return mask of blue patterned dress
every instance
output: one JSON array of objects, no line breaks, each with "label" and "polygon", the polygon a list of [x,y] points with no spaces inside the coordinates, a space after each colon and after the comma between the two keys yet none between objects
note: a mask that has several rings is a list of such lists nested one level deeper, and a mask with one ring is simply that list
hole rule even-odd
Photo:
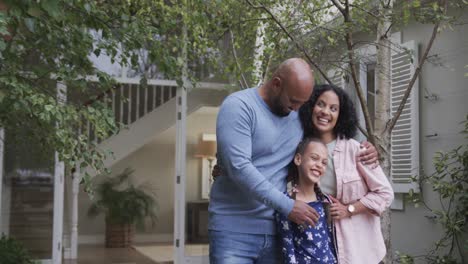
[{"label": "blue patterned dress", "polygon": [[282,245],[283,259],[285,264],[307,264],[330,263],[337,263],[336,255],[333,240],[331,229],[328,225],[323,203],[321,200],[307,203],[316,210],[320,216],[319,221],[315,227],[298,225],[290,221],[286,217],[279,213],[276,213],[276,221],[278,233],[282,241]]}]

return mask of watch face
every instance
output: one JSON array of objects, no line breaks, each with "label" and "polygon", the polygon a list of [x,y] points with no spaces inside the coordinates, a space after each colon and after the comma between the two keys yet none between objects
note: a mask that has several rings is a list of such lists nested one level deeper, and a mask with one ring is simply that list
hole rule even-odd
[{"label": "watch face", "polygon": [[355,207],[353,205],[349,205],[348,207],[348,211],[352,213],[355,211]]}]

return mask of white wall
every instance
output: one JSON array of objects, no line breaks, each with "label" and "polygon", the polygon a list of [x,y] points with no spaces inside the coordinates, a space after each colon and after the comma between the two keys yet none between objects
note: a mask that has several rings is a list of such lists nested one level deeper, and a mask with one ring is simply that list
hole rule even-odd
[{"label": "white wall", "polygon": [[[446,29],[437,38],[430,55],[438,55],[432,57],[429,63],[425,63],[420,80],[420,156],[422,169],[427,173],[432,173],[434,169],[432,163],[432,159],[435,152],[441,150],[448,150],[467,142],[459,132],[463,129],[460,123],[468,113],[468,106],[466,102],[468,98],[467,79],[464,75],[468,70],[465,66],[468,62],[468,26],[466,25],[455,26],[453,31]],[[392,215],[392,243],[395,250],[416,255],[424,254],[441,235],[439,226],[425,217],[429,213],[423,208],[415,208],[407,203],[404,211],[394,211]],[[402,42],[413,40],[420,44],[427,42],[432,30],[431,26],[411,25],[402,32]],[[439,200],[431,190],[431,186],[425,186],[423,189],[428,205],[439,209]],[[437,95],[439,99],[433,102],[424,97],[430,93]],[[426,135],[437,133],[439,137],[427,139]],[[426,46],[419,46],[420,54]],[[463,20],[468,21],[468,15],[465,15]]]},{"label": "white wall", "polygon": [[[174,126],[164,132],[154,137],[151,142],[124,159],[112,167],[112,171],[118,172],[129,166],[135,169],[135,175],[141,182],[148,181],[156,187],[160,207],[158,221],[154,229],[143,232],[144,236],[140,234],[140,240],[137,232],[137,241],[159,241],[172,239],[174,215],[174,178],[175,136],[176,132]],[[186,194],[187,200],[196,200],[201,199],[201,160],[194,157],[196,145],[202,133],[215,133],[215,125],[217,112],[217,108],[209,107],[203,107],[187,117],[187,190]],[[80,243],[102,242],[105,227],[104,220],[102,216],[93,220],[88,217],[86,213],[90,203],[89,197],[85,193],[81,192],[79,199],[79,225]]]}]

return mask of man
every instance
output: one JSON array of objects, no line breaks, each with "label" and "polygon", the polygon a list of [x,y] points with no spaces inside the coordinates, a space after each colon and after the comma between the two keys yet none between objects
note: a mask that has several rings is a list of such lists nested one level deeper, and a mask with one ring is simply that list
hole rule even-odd
[{"label": "man", "polygon": [[278,211],[296,223],[314,225],[318,218],[318,213],[304,202],[292,200],[283,193],[286,189],[287,167],[293,157],[295,149],[302,138],[303,134],[297,111],[310,97],[314,84],[314,78],[309,65],[302,59],[292,58],[281,63],[269,81],[259,87],[248,89],[234,93],[227,97],[221,106],[217,121],[218,162],[223,168],[224,174],[217,178],[210,193],[209,220],[210,252],[210,263],[269,263],[276,263],[281,257],[281,252],[275,235],[274,210]]}]

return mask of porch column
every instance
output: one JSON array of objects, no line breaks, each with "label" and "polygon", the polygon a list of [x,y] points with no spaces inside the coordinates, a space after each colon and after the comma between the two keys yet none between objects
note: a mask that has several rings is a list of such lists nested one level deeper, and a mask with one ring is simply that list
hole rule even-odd
[{"label": "porch column", "polygon": [[187,29],[185,25],[183,28],[182,37],[183,46],[182,51],[183,64],[182,75],[183,84],[178,86],[176,93],[176,120],[175,163],[174,202],[175,209],[174,212],[174,264],[180,264],[185,263],[185,208],[186,176],[186,124],[187,102],[187,91],[190,83],[187,77]]},{"label": "porch column", "polygon": [[175,218],[174,229],[174,245],[175,249],[174,264],[178,264],[185,263],[185,253],[184,249],[185,241],[185,207],[186,173],[186,116],[187,104],[186,91],[184,87],[178,87],[176,95],[177,96],[176,109],[176,139],[175,171],[176,173],[175,178],[174,199],[175,213],[174,220]]},{"label": "porch column", "polygon": [[3,224],[3,219],[5,216],[3,210],[3,191],[2,193],[3,187],[3,179],[4,169],[3,165],[4,161],[4,146],[5,142],[4,129],[0,127],[0,237],[4,232]]},{"label": "porch column", "polygon": [[[63,212],[64,190],[64,179],[65,169],[64,162],[60,161],[59,157],[58,152],[55,152],[55,158],[54,181],[54,194],[53,217],[53,231],[52,254],[53,264],[62,264],[63,232]],[[67,87],[61,83],[57,83],[56,90],[57,88],[57,100],[59,104],[65,104]]]},{"label": "porch column", "polygon": [[77,259],[78,247],[78,198],[79,192],[80,172],[80,168],[78,164],[77,164],[72,175],[72,193],[71,224],[70,245],[71,249],[70,258],[73,259]]}]

